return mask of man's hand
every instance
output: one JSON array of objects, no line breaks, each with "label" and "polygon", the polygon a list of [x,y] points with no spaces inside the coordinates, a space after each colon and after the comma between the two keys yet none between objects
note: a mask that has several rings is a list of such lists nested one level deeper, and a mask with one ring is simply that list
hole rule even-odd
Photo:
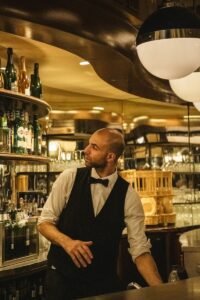
[{"label": "man's hand", "polygon": [[94,243],[91,241],[72,240],[70,237],[59,231],[55,225],[47,221],[38,225],[38,229],[40,233],[53,243],[57,245],[62,247],[64,250],[71,258],[74,263],[78,268],[85,267],[92,263],[93,255],[89,247]]},{"label": "man's hand", "polygon": [[89,246],[91,246],[93,242],[91,241],[83,242],[85,241],[75,240],[68,238],[66,244],[65,242],[62,246],[67,253],[68,253],[75,265],[79,268],[83,267],[85,268],[90,264],[92,263],[93,256]]}]

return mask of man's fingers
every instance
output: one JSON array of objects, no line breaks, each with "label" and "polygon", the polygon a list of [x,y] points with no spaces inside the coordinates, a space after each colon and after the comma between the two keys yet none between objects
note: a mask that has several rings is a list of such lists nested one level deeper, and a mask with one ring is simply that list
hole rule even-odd
[{"label": "man's fingers", "polygon": [[73,255],[71,255],[71,258],[74,264],[79,268],[81,267],[80,263],[79,262],[75,256]]},{"label": "man's fingers", "polygon": [[91,261],[93,257],[91,252],[87,247],[81,246],[78,248],[79,252],[84,259],[87,263],[87,264],[91,264],[92,261]]},{"label": "man's fingers", "polygon": [[87,256],[91,259],[93,258],[93,255],[89,247],[83,244],[81,247],[81,248]]},{"label": "man's fingers", "polygon": [[76,266],[80,268],[81,267],[87,267],[88,264],[91,264],[93,256],[88,246],[82,245],[80,245],[71,255],[71,257]]}]

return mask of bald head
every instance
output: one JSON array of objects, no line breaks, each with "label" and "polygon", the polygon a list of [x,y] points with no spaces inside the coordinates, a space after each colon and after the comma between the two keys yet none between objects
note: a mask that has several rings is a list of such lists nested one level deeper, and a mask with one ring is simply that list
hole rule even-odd
[{"label": "bald head", "polygon": [[103,128],[96,131],[95,134],[102,136],[103,141],[107,144],[109,151],[115,153],[117,159],[121,156],[124,150],[125,146],[125,144],[124,139],[122,134],[119,130],[110,128]]}]

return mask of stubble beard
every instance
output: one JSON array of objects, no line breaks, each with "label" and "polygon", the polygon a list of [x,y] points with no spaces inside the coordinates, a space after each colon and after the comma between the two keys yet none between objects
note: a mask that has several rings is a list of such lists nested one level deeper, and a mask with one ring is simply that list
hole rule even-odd
[{"label": "stubble beard", "polygon": [[94,168],[97,169],[102,169],[106,167],[106,162],[98,162],[90,161],[86,160],[85,162],[85,166],[88,167]]}]

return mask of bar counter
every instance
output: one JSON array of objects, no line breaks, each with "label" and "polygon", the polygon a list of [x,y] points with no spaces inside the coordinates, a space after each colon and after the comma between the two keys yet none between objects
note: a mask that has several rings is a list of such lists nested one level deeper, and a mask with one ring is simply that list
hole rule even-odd
[{"label": "bar counter", "polygon": [[[189,225],[181,226],[172,225],[168,226],[151,226],[146,227],[146,234],[152,245],[151,251],[154,258],[157,264],[159,271],[164,282],[167,282],[169,273],[171,271],[172,265],[181,265],[181,261],[183,253],[181,247],[179,240],[180,236],[184,233],[194,229],[200,228],[200,225]],[[135,265],[134,265],[130,256],[128,252],[128,244],[126,232],[125,230],[121,240],[120,247],[118,265],[118,273],[121,279],[124,283],[126,285],[132,281],[137,281],[142,287],[147,286],[146,283],[138,272]]]},{"label": "bar counter", "polygon": [[166,283],[159,286],[153,287],[147,287],[137,290],[130,290],[122,292],[102,295],[86,298],[81,299],[88,300],[126,300],[180,300],[178,299],[185,300],[200,300],[200,277],[195,277],[189,279],[178,281],[174,283]]}]

